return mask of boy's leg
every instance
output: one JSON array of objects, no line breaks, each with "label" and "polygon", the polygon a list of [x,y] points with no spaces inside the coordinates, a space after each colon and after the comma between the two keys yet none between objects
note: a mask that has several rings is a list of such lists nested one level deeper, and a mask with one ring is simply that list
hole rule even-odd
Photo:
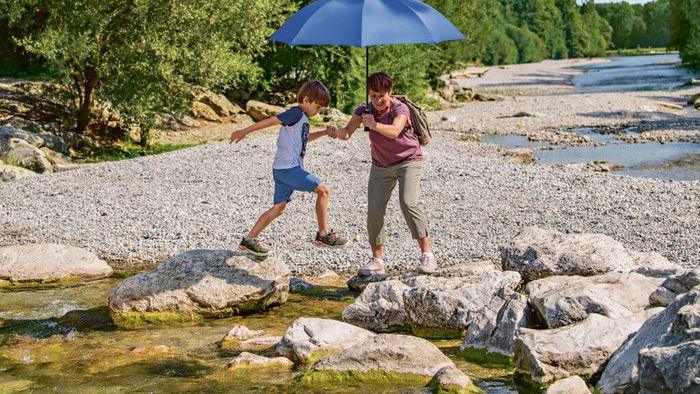
[{"label": "boy's leg", "polygon": [[260,216],[253,227],[250,231],[246,237],[246,239],[253,239],[257,237],[272,221],[278,217],[283,213],[287,203],[287,200],[282,202],[274,205]]},{"label": "boy's leg", "polygon": [[316,212],[318,228],[318,232],[323,235],[327,234],[329,230],[328,225],[328,209],[330,189],[325,183],[320,183],[313,191],[317,196],[315,208]]}]

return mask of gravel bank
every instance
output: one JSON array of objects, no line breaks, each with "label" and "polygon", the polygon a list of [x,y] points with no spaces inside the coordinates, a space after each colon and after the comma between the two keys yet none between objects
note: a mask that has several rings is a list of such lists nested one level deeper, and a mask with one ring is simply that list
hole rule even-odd
[{"label": "gravel bank", "polygon": [[[271,161],[274,149],[274,135],[253,136],[236,145],[220,142],[150,157],[87,166],[74,171],[46,175],[0,185],[0,245],[36,242],[57,242],[85,248],[112,262],[117,269],[146,265],[193,248],[233,248],[263,210],[271,206],[272,192]],[[584,172],[579,170],[519,165],[475,154],[479,144],[457,141],[447,133],[437,136],[427,148],[426,176],[423,181],[423,203],[432,231],[435,250],[443,264],[455,264],[474,259],[498,259],[498,246],[512,238],[522,226],[531,225],[571,232],[598,232],[608,234],[634,250],[659,252],[671,260],[692,268],[700,264],[700,182],[672,182]],[[277,255],[286,260],[297,273],[312,274],[327,268],[345,271],[364,263],[369,254],[365,233],[366,185],[369,167],[369,142],[363,133],[346,142],[323,139],[310,144],[306,166],[331,185],[330,225],[355,241],[342,250],[317,249],[311,241],[315,231],[314,200],[311,194],[297,193],[283,216],[263,233]],[[399,269],[407,269],[416,263],[417,248],[404,223],[395,194],[389,206],[386,221],[388,263]]]}]

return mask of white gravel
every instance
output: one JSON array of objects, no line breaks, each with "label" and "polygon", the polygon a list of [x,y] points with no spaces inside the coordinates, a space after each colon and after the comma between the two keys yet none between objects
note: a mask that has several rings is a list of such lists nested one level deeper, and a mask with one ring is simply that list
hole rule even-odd
[{"label": "white gravel", "polygon": [[[274,135],[253,136],[236,145],[220,142],[155,156],[126,161],[90,165],[70,172],[51,174],[0,185],[0,246],[36,242],[56,242],[85,248],[110,261],[117,270],[141,267],[193,248],[234,248],[259,215],[272,204],[271,162],[274,150]],[[533,225],[568,232],[597,232],[607,234],[635,250],[657,252],[690,268],[700,265],[700,182],[681,182],[641,179],[569,169],[519,165],[488,157],[475,157],[477,144],[457,141],[447,134],[437,137],[426,149],[427,157],[422,204],[430,223],[434,249],[442,264],[451,265],[474,259],[498,259],[498,247],[512,238],[522,226]],[[285,213],[262,234],[278,254],[299,274],[316,273],[328,268],[340,271],[350,270],[365,262],[369,255],[365,231],[366,211],[366,185],[370,163],[369,144],[364,133],[347,142],[324,139],[309,144],[306,167],[328,182],[332,189],[330,209],[331,226],[353,240],[345,249],[318,249],[310,242],[315,232],[314,195],[296,192]],[[402,271],[416,263],[418,250],[402,218],[395,193],[386,216],[387,263]]]}]

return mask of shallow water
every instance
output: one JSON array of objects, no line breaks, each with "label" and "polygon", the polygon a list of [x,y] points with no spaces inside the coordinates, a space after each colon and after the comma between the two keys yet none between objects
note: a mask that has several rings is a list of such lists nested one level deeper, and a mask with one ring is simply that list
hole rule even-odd
[{"label": "shallow water", "polygon": [[[109,279],[74,286],[39,290],[0,290],[0,392],[10,391],[100,393],[125,392],[294,392],[316,392],[339,393],[365,391],[394,393],[403,392],[424,392],[424,388],[394,383],[388,385],[374,384],[369,388],[363,385],[345,382],[336,385],[303,383],[297,380],[301,371],[278,368],[247,369],[230,371],[225,366],[238,352],[219,348],[216,344],[234,324],[240,324],[256,330],[267,330],[270,336],[282,335],[288,326],[299,317],[307,316],[339,319],[342,309],[353,301],[353,295],[346,288],[329,286],[320,292],[304,295],[293,294],[285,305],[264,313],[172,326],[149,326],[135,330],[121,330],[112,326],[106,306],[108,295],[119,280]],[[512,369],[506,366],[466,358],[459,350],[460,340],[432,340],[487,393],[516,393]],[[132,354],[129,350],[134,347],[169,345],[173,350],[160,354]],[[263,355],[274,355],[269,351],[261,351]]]},{"label": "shallow water", "polygon": [[668,90],[680,87],[692,79],[697,78],[697,74],[681,66],[681,60],[679,54],[662,54],[656,55],[610,57],[609,61],[577,67],[586,71],[586,73],[575,76],[571,79],[577,93],[605,92],[643,91],[650,90]]},{"label": "shallow water", "polygon": [[527,137],[508,135],[488,135],[481,138],[481,142],[497,144],[507,148],[518,148],[527,147],[535,149],[534,156],[537,164],[559,164],[588,163],[596,161],[604,161],[610,164],[624,166],[620,169],[615,169],[612,173],[644,178],[650,178],[685,181],[700,180],[700,144],[695,143],[675,142],[664,143],[652,142],[633,144],[624,143],[616,138],[615,134],[603,134],[597,133],[588,128],[573,130],[581,134],[589,136],[593,141],[606,144],[602,146],[571,147],[564,149],[539,149],[550,145],[545,143],[528,141]]}]

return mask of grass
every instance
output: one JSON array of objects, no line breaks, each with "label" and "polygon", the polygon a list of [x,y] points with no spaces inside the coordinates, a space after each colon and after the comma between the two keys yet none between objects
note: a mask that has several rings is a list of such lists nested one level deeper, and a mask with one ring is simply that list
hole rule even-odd
[{"label": "grass", "polygon": [[669,53],[675,53],[675,51],[671,51],[666,48],[641,48],[628,48],[612,50],[608,50],[607,53],[608,56],[612,55],[621,56],[633,56],[654,54]]},{"label": "grass", "polygon": [[143,156],[147,156],[179,150],[200,145],[205,143],[205,141],[199,141],[198,143],[190,144],[165,144],[155,143],[146,147],[141,146],[130,142],[126,143],[122,146],[110,146],[98,147],[92,150],[89,157],[86,160],[87,163],[93,163],[131,159]]}]

